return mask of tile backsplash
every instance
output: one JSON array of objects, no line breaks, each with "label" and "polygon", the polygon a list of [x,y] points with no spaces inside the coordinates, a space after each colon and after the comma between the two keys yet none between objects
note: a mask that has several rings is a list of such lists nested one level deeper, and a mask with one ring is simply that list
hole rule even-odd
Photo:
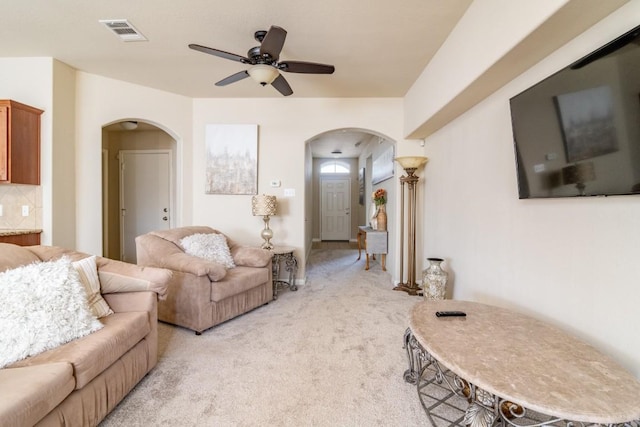
[{"label": "tile backsplash", "polygon": [[[0,205],[2,205],[2,216],[0,216],[0,229],[42,229],[42,192],[40,186],[30,185],[2,184],[0,187]],[[23,206],[28,206],[29,211],[28,216],[23,216],[22,213]]]}]

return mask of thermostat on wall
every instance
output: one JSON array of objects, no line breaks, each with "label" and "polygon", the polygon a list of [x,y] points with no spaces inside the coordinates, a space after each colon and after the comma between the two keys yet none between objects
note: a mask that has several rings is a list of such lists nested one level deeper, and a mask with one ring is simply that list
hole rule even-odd
[{"label": "thermostat on wall", "polygon": [[280,187],[281,185],[281,181],[279,180],[271,180],[270,185],[270,186],[275,188],[276,187]]}]

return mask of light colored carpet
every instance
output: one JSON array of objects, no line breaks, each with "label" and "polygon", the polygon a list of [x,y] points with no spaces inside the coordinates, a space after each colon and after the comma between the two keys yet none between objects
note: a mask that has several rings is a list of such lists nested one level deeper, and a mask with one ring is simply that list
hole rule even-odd
[{"label": "light colored carpet", "polygon": [[159,363],[102,423],[102,427],[121,426],[429,426],[415,387],[402,381],[408,361],[402,345],[403,334],[408,324],[408,311],[420,299],[392,289],[390,276],[381,270],[378,262],[373,262],[369,271],[364,271],[364,258],[356,262],[357,250],[334,250],[321,249],[312,251],[307,271],[308,281],[295,292],[283,290],[275,301],[196,336],[192,331],[160,323]]}]

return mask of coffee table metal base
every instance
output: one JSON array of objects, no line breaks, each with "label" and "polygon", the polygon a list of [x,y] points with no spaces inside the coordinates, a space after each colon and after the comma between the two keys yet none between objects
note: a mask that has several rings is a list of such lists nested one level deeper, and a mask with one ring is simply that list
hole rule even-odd
[{"label": "coffee table metal base", "polygon": [[[495,426],[505,427],[512,426],[535,427],[544,426],[584,427],[604,425],[560,419],[542,414],[501,398],[485,391],[440,365],[436,359],[423,348],[408,327],[404,336],[404,348],[407,352],[409,367],[404,373],[404,381],[416,385],[419,398],[429,420],[433,426],[459,426],[486,427]],[[640,427],[640,419],[630,422],[618,424],[608,424],[608,426],[631,427]]]}]

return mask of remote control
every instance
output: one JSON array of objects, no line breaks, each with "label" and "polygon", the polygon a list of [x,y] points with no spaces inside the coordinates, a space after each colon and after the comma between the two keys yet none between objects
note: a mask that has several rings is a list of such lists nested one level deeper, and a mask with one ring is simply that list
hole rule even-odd
[{"label": "remote control", "polygon": [[439,311],[435,313],[437,317],[465,317],[467,313],[460,311]]}]

